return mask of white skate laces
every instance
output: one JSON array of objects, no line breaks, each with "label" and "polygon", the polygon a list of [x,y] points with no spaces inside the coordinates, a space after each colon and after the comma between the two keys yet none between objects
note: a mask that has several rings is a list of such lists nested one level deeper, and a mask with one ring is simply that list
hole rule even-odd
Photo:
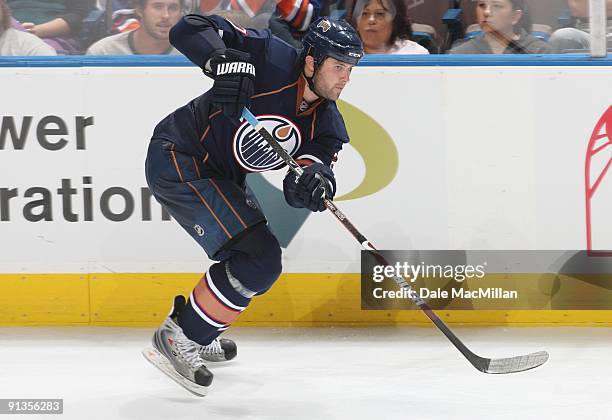
[{"label": "white skate laces", "polygon": [[194,371],[198,369],[205,364],[203,360],[200,356],[199,349],[199,345],[186,337],[180,328],[176,328],[175,345],[178,351],[179,355]]},{"label": "white skate laces", "polygon": [[205,346],[201,346],[200,354],[203,356],[209,355],[212,356],[221,356],[225,353],[224,352],[221,346],[219,338],[215,338],[209,345]]}]

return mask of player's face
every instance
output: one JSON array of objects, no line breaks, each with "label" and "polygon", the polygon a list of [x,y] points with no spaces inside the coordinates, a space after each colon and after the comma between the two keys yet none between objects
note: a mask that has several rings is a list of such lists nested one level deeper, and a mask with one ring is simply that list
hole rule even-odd
[{"label": "player's face", "polygon": [[486,33],[491,33],[496,32],[504,34],[513,33],[513,27],[520,19],[522,15],[522,11],[513,9],[512,3],[508,0],[479,0],[477,3],[477,16],[478,22],[482,29]]},{"label": "player's face", "polygon": [[137,10],[139,15],[142,28],[153,38],[160,40],[168,40],[170,28],[177,23],[181,16],[181,5],[179,0],[148,0],[142,10]]},{"label": "player's face", "polygon": [[379,50],[386,50],[389,46],[392,31],[393,15],[389,13],[387,8],[382,0],[371,0],[364,8],[357,20],[357,30],[364,45],[365,51],[384,52]]},{"label": "player's face", "polygon": [[316,91],[326,99],[334,101],[338,99],[343,89],[349,81],[353,65],[328,57],[323,62],[315,74],[313,80]]}]

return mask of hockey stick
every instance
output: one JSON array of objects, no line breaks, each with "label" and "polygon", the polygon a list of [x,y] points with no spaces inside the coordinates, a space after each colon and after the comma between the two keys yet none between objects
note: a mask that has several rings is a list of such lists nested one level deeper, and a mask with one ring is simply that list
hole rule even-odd
[{"label": "hockey stick", "polygon": [[[412,287],[401,277],[394,275],[393,279],[399,287],[409,292],[409,295],[413,301],[476,369],[484,373],[497,374],[513,373],[535,368],[546,362],[549,356],[546,350],[516,357],[492,359],[480,357],[468,349],[465,345],[417,294],[413,292]],[[303,170],[295,160],[291,157],[248,109],[244,108],[242,116],[262,137],[274,151],[289,167],[298,177],[302,174]],[[361,245],[363,249],[369,251],[377,261],[385,266],[389,265],[385,258],[378,252],[365,236],[361,234],[330,198],[323,201],[326,207],[355,238]]]}]

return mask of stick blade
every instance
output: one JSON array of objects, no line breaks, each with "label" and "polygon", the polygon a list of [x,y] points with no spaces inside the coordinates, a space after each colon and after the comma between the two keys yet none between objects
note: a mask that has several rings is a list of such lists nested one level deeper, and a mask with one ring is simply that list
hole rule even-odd
[{"label": "stick blade", "polygon": [[483,359],[489,363],[485,363],[478,369],[485,373],[492,374],[505,374],[519,372],[535,368],[545,363],[549,359],[549,354],[545,351],[541,351],[525,355],[508,358],[494,359]]}]

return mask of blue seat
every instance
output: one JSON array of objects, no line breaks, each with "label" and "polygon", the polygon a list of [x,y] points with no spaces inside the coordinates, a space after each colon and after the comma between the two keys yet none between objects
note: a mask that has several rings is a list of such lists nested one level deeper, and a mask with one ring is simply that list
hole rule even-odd
[{"label": "blue seat", "polygon": [[533,24],[532,27],[531,35],[543,41],[548,42],[549,39],[552,33],[552,29],[551,27],[547,25],[537,24]]},{"label": "blue seat", "polygon": [[431,54],[439,54],[439,46],[437,41],[437,37],[435,29],[431,26],[425,24],[413,23],[411,27],[412,29],[412,40],[418,43],[422,46],[426,48]]}]

